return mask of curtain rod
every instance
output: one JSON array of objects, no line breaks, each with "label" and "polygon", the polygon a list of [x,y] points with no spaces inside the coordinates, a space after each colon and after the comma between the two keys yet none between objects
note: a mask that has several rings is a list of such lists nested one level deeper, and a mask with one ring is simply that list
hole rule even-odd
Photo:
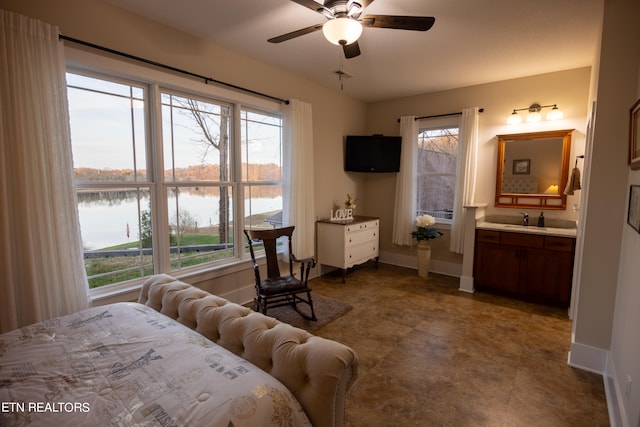
[{"label": "curtain rod", "polygon": [[236,85],[224,82],[208,77],[157,62],[129,54],[77,39],[60,34],[59,39],[78,44],[106,52],[131,59],[151,65],[186,75],[203,80],[205,84],[212,83],[266,98],[286,104],[289,104],[289,100],[283,99],[259,92]]},{"label": "curtain rod", "polygon": [[[443,117],[455,115],[461,115],[464,113],[460,112],[455,112],[453,113],[449,113],[434,115],[415,117],[414,121],[415,120]],[[484,108],[480,108],[479,111],[480,113],[484,112]],[[397,121],[400,122],[400,118],[398,118]]]}]

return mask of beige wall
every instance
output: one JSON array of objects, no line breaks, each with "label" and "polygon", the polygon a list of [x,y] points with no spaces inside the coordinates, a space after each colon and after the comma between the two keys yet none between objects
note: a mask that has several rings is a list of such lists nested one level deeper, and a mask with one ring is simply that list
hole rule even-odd
[{"label": "beige wall", "polygon": [[[590,78],[590,67],[571,70],[450,90],[369,104],[367,118],[368,133],[381,133],[396,136],[399,131],[397,118],[406,115],[420,116],[456,112],[475,106],[485,109],[480,115],[478,165],[476,203],[488,203],[487,214],[519,215],[520,209],[493,208],[497,163],[497,135],[560,129],[575,129],[572,140],[572,158],[584,152]],[[415,255],[415,249],[395,246],[391,242],[391,225],[393,218],[393,203],[395,191],[395,174],[367,174],[362,194],[362,205],[366,215],[381,216],[381,250],[389,257]],[[564,113],[564,120],[534,124],[506,125],[506,119],[513,109],[526,107],[535,102],[545,105],[557,103]],[[461,264],[462,258],[448,251],[448,232],[432,249],[432,259],[437,262]],[[577,213],[570,208],[580,202],[580,191],[574,196],[569,196],[567,202],[569,209],[562,211],[549,210],[544,213],[547,218],[559,218],[577,220]],[[537,217],[536,209],[528,209],[533,216]]]},{"label": "beige wall", "polygon": [[610,0],[605,3],[605,9],[598,84],[596,128],[592,153],[593,161],[589,186],[588,209],[585,221],[585,237],[578,305],[574,325],[575,343],[609,350],[606,370],[618,407],[612,408],[620,412],[621,426],[640,426],[640,335],[637,330],[640,323],[640,262],[640,235],[626,224],[629,186],[640,185],[640,171],[631,171],[626,167],[628,140],[629,109],[640,96],[640,24],[640,3],[635,0]]}]

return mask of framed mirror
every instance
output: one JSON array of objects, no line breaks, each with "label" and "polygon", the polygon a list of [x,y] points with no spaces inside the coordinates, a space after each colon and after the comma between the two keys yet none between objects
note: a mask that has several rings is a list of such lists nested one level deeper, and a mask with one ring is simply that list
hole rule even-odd
[{"label": "framed mirror", "polygon": [[573,129],[515,134],[498,135],[498,151],[496,185],[495,206],[502,207],[566,210],[566,196],[564,192],[568,179],[570,163],[571,137]]}]

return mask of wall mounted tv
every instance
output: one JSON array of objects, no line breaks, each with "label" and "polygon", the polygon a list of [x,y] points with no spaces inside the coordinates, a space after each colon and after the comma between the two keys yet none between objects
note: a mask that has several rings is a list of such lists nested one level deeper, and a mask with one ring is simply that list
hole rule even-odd
[{"label": "wall mounted tv", "polygon": [[370,172],[374,173],[393,172],[399,172],[400,168],[400,159],[402,138],[399,136],[388,136],[378,135],[366,136],[346,135],[344,166],[344,170],[348,172]]}]

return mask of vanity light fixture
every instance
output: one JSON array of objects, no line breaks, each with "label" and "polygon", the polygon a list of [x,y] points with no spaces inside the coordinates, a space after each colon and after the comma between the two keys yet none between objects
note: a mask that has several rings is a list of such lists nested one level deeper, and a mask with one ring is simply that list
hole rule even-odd
[{"label": "vanity light fixture", "polygon": [[556,104],[554,104],[551,110],[547,114],[546,119],[550,121],[557,120],[559,120],[563,118],[563,112],[558,108]]},{"label": "vanity light fixture", "polygon": [[529,123],[534,123],[542,120],[541,110],[544,108],[551,108],[551,111],[548,112],[546,116],[546,120],[558,120],[563,118],[563,113],[557,106],[557,104],[544,105],[544,106],[535,103],[526,108],[514,109],[511,115],[507,119],[507,124],[518,124],[522,122],[522,117],[518,113],[518,111],[528,111],[525,121]]}]

